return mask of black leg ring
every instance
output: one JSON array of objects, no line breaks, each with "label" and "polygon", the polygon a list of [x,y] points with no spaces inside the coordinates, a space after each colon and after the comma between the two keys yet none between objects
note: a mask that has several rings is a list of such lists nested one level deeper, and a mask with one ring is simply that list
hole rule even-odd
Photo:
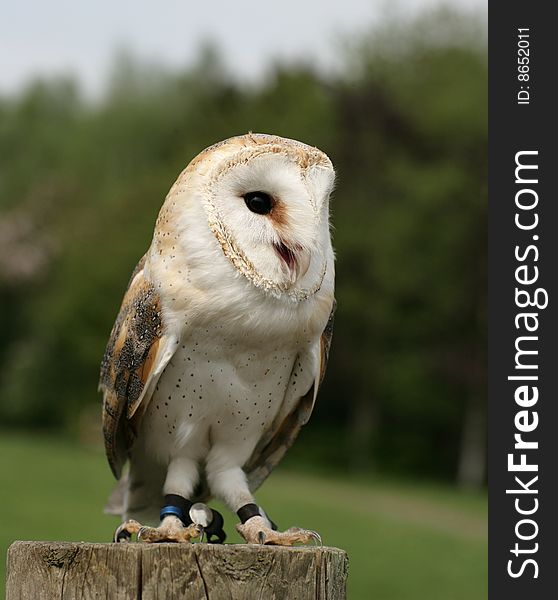
[{"label": "black leg ring", "polygon": [[240,519],[243,525],[246,521],[255,516],[262,516],[268,519],[270,523],[273,530],[277,530],[277,525],[272,521],[268,515],[264,513],[262,509],[257,505],[253,503],[249,503],[241,507],[237,512],[237,514]]},{"label": "black leg ring", "polygon": [[164,497],[165,503],[160,512],[160,517],[161,521],[165,516],[173,515],[179,518],[185,526],[191,525],[192,521],[189,515],[189,511],[193,503],[189,500],[175,494],[169,494]]},{"label": "black leg ring", "polygon": [[222,544],[226,538],[226,534],[223,528],[224,522],[223,516],[216,509],[211,509],[213,517],[211,523],[204,529],[209,543],[218,543]]},{"label": "black leg ring", "polygon": [[237,514],[243,525],[246,521],[255,516],[261,516],[260,510],[258,506],[252,502],[241,507],[237,512]]}]

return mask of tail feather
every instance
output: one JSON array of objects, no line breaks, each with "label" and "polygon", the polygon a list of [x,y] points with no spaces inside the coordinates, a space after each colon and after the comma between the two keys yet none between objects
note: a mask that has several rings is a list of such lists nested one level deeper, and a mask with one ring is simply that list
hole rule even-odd
[{"label": "tail feather", "polygon": [[116,484],[111,493],[104,508],[104,513],[107,514],[121,516],[126,512],[126,495],[128,488],[129,477],[127,473],[125,473]]}]

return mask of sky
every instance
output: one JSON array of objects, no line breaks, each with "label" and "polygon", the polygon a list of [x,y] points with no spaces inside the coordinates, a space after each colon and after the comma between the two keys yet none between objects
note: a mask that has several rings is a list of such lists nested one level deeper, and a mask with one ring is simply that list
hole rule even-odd
[{"label": "sky", "polygon": [[[87,93],[94,96],[101,93],[117,51],[126,50],[136,57],[176,68],[190,64],[196,59],[201,44],[209,40],[221,50],[228,68],[233,74],[253,81],[264,75],[272,60],[290,61],[302,57],[326,70],[335,67],[341,39],[350,39],[397,10],[402,14],[410,14],[439,5],[439,0],[313,0],[205,0],[193,2],[186,0],[21,0],[15,1],[3,0],[0,21],[0,95],[18,92],[31,78],[58,75],[74,75],[79,79]],[[446,0],[444,4],[486,13],[488,0]]]}]

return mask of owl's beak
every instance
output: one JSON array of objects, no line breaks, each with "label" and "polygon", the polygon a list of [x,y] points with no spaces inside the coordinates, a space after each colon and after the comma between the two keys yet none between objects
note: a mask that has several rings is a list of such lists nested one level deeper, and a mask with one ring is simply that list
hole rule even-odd
[{"label": "owl's beak", "polygon": [[293,249],[282,241],[275,245],[275,250],[283,262],[288,272],[290,283],[291,286],[306,273],[310,264],[310,256],[308,252],[304,250],[297,244]]}]

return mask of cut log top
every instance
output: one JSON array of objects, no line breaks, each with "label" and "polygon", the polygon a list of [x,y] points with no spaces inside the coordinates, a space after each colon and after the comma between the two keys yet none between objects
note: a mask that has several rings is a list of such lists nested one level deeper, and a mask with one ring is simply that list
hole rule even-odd
[{"label": "cut log top", "polygon": [[347,554],[340,549],[327,547],[299,547],[291,548],[249,545],[173,544],[147,544],[143,543],[111,544],[18,541],[13,543],[8,552],[7,600],[68,600],[93,598],[97,599],[186,600],[346,600]]}]

